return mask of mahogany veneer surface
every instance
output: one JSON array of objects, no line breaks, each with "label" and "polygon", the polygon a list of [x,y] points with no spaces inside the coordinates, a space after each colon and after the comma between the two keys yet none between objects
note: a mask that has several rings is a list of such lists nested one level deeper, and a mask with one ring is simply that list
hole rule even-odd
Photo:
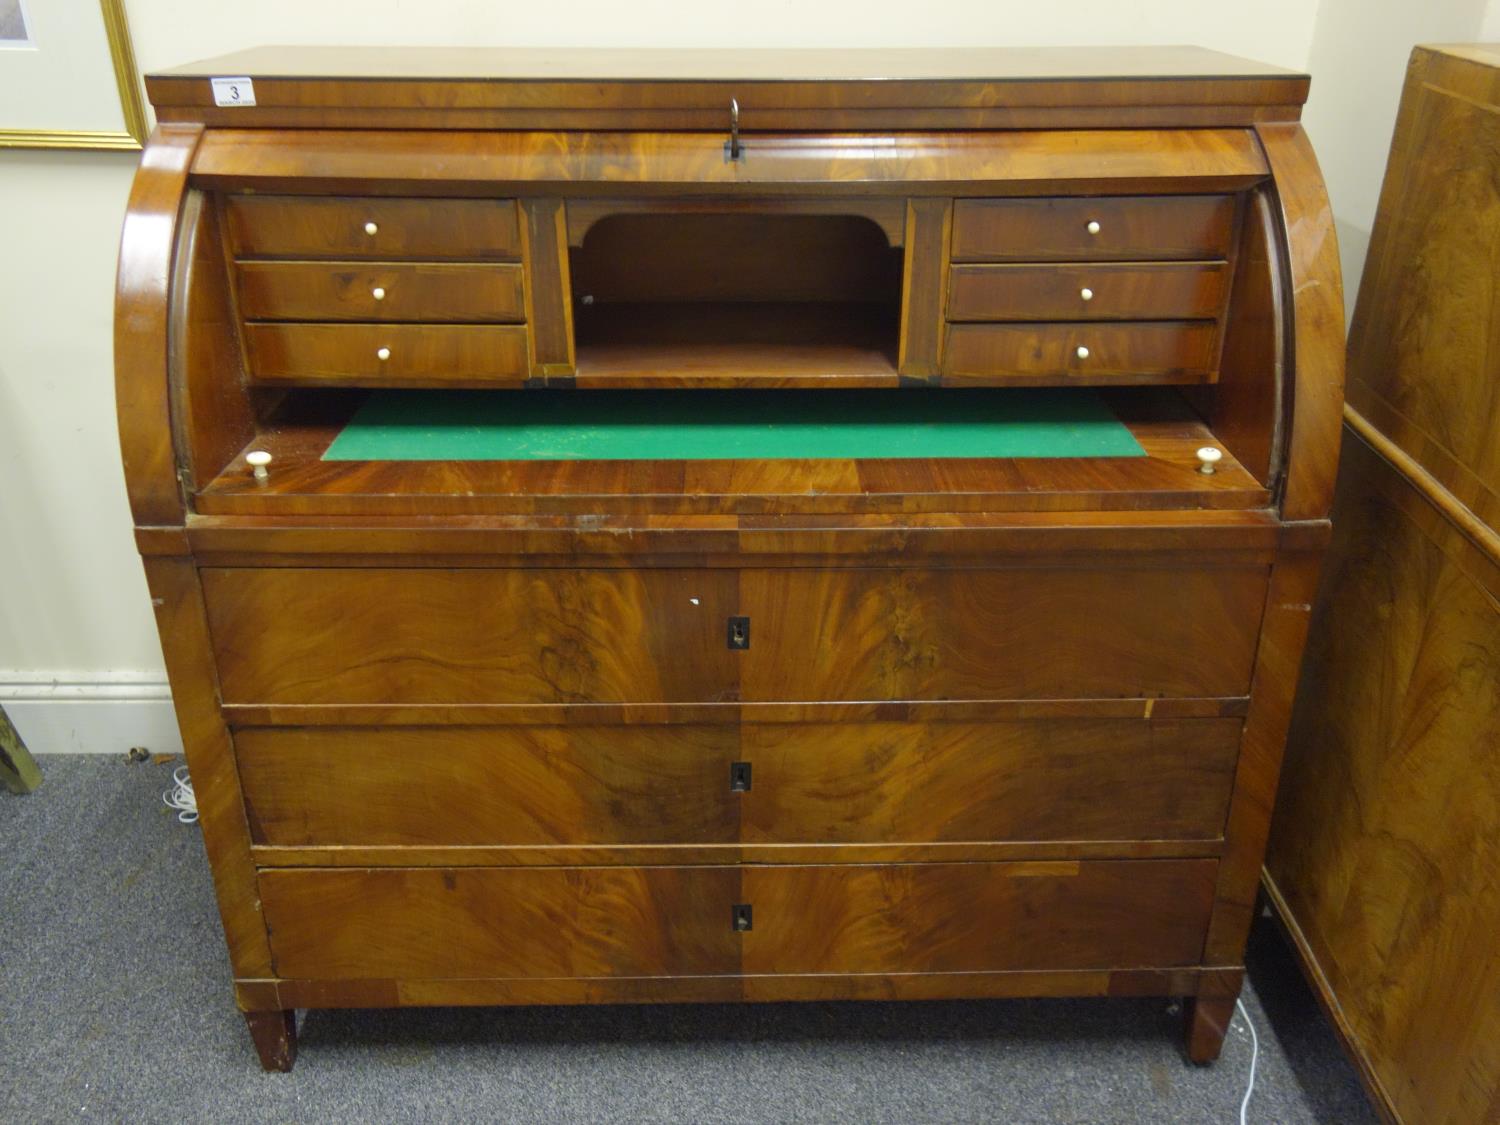
[{"label": "mahogany veneer surface", "polygon": [[[1328,513],[1342,385],[1342,322],[1331,212],[1298,118],[1307,77],[1194,49],[781,52],[597,52],[269,48],[149,77],[160,127],[144,153],[121,246],[116,355],[122,453],[241,1005],[265,1068],[292,1066],[297,1006],[1164,994],[1188,997],[1188,1054],[1210,1061],[1232,1011]],[[1095,383],[1144,456],[903,458],[877,446],[819,459],[670,459],[599,461],[322,460],[369,388],[457,388],[503,396],[786,389],[836,404],[858,393],[995,395]],[[211,76],[249,79],[255,105],[215,105]]]}]

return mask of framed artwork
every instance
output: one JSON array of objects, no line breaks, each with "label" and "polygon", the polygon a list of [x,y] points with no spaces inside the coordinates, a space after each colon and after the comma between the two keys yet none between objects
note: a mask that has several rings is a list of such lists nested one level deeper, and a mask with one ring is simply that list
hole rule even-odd
[{"label": "framed artwork", "polygon": [[147,132],[145,105],[121,0],[0,0],[0,147],[111,149],[139,149]]}]

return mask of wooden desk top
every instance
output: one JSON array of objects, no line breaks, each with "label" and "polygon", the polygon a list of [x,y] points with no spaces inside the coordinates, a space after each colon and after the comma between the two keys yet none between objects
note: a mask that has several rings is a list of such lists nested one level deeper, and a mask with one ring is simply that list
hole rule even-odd
[{"label": "wooden desk top", "polygon": [[1292,71],[1198,47],[1065,47],[793,49],[690,49],[263,46],[158,72],[151,77],[237,76],[327,79],[545,81],[887,81],[967,81],[1008,82],[1034,80],[1102,81],[1147,78],[1175,78],[1195,81],[1243,78],[1299,78]]},{"label": "wooden desk top", "polygon": [[[739,100],[744,129],[862,129],[1156,125],[1169,126],[1222,125],[1296,119],[1307,94],[1308,76],[1192,46],[920,49],[609,49],[266,46],[151,74],[146,85],[161,120],[231,125],[494,128],[715,128],[726,125],[729,98]],[[248,77],[254,82],[255,106],[215,107],[209,77]]]}]

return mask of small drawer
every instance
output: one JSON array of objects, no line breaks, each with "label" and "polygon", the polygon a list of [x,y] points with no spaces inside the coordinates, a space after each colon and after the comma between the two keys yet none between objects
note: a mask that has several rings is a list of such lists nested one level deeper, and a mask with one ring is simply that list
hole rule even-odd
[{"label": "small drawer", "polygon": [[1009,322],[1013,321],[1185,320],[1216,317],[1223,307],[1227,288],[1227,265],[1219,262],[1202,263],[1060,264],[974,264],[953,266],[950,275],[947,317],[951,321]]},{"label": "small drawer", "polygon": [[953,209],[952,258],[954,262],[995,261],[1218,259],[1226,257],[1234,224],[1235,201],[1233,196],[1170,196],[1162,197],[1132,197],[959,200]]},{"label": "small drawer", "polygon": [[723,867],[485,867],[262,870],[257,880],[277,977],[294,979],[595,978],[754,974],[967,972],[1191,966],[1200,960],[1218,864],[1209,858],[1180,860]]},{"label": "small drawer", "polygon": [[521,266],[517,264],[308,262],[242,261],[236,267],[241,315],[247,320],[520,323],[525,320]]},{"label": "small drawer", "polygon": [[1217,324],[1209,322],[1014,324],[950,324],[941,363],[943,376],[954,383],[991,381],[1036,384],[1155,384],[1214,382],[1216,374]]},{"label": "small drawer", "polygon": [[520,326],[320,324],[261,323],[246,324],[245,335],[252,378],[262,382],[313,385],[397,386],[519,386],[526,380],[528,369],[526,328]]},{"label": "small drawer", "polygon": [[229,239],[235,255],[305,258],[519,259],[520,235],[514,200],[408,199],[245,195],[228,195],[224,207]]},{"label": "small drawer", "polygon": [[[233,738],[255,843],[284,847],[435,846],[524,847],[735,844],[906,844],[1026,841],[1212,840],[1222,838],[1242,722],[1234,717],[1143,722],[1138,719],[685,725],[438,727],[242,727]],[[1130,801],[1109,799],[1128,789]]]}]

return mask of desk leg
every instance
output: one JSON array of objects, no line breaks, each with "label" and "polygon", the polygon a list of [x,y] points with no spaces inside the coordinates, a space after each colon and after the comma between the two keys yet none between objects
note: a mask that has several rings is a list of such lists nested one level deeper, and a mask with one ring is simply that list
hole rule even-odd
[{"label": "desk leg", "polygon": [[1220,1055],[1224,1039],[1235,1010],[1235,997],[1198,996],[1189,1000],[1187,1007],[1187,1054],[1194,1064],[1204,1065],[1214,1062]]},{"label": "desk leg", "polygon": [[296,1056],[297,1039],[295,1011],[291,1009],[279,1010],[244,1012],[244,1017],[264,1071],[291,1072]]},{"label": "desk leg", "polygon": [[14,793],[28,793],[37,787],[42,779],[39,769],[2,707],[0,707],[0,782]]}]

